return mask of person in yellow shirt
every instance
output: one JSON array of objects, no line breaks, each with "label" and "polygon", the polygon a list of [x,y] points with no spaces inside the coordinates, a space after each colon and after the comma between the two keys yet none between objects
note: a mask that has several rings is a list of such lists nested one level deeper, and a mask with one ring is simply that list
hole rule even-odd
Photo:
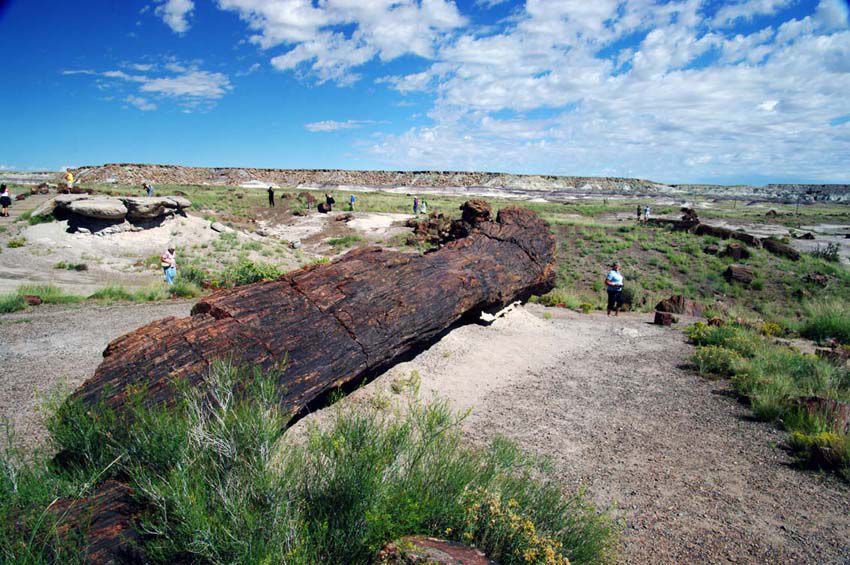
[{"label": "person in yellow shirt", "polygon": [[71,171],[69,169],[67,172],[66,170],[65,178],[68,188],[72,187],[74,183],[74,177]]}]

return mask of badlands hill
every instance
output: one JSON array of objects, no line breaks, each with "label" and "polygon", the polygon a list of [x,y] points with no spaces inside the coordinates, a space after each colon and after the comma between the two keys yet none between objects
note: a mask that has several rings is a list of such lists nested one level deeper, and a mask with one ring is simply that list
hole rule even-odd
[{"label": "badlands hill", "polygon": [[545,197],[550,200],[572,199],[578,197],[609,197],[626,196],[756,200],[793,203],[821,201],[832,202],[850,202],[850,185],[769,185],[765,186],[677,185],[669,185],[648,180],[630,178],[558,176],[479,172],[425,171],[371,171],[229,168],[207,168],[149,164],[107,164],[99,166],[84,166],[71,170],[81,182],[92,183],[139,184],[144,181],[160,184],[190,185],[263,186],[310,188],[337,188],[347,190],[378,189],[396,191],[415,191],[423,193],[456,193],[460,191],[470,194],[512,196],[519,198]]}]

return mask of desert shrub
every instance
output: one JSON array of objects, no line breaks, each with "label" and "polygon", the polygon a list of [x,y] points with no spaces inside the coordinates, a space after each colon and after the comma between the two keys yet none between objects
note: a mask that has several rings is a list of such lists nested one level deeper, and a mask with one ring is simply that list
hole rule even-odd
[{"label": "desert shrub", "polygon": [[22,247],[26,245],[27,241],[25,237],[17,237],[15,238],[11,238],[7,243],[7,248],[18,248]]},{"label": "desert shrub", "polygon": [[183,281],[194,284],[199,286],[203,284],[204,281],[209,280],[209,274],[201,268],[196,265],[190,264],[181,265],[177,274],[177,281]]},{"label": "desert shrub", "polygon": [[581,298],[568,289],[558,287],[536,299],[538,302],[546,306],[554,306],[563,305],[564,307],[574,309],[579,308],[582,302]]},{"label": "desert shrub", "polygon": [[22,296],[17,293],[5,293],[0,295],[0,313],[9,313],[19,311],[25,309],[27,305]]},{"label": "desert shrub", "polygon": [[348,248],[353,246],[357,243],[363,240],[362,236],[356,235],[347,235],[341,237],[335,238],[331,238],[326,241],[327,244],[337,249],[341,249]]},{"label": "desert shrub", "polygon": [[[73,400],[62,403],[47,422],[60,467],[43,466],[42,483],[51,487],[39,495],[9,494],[0,504],[42,511],[64,483],[82,484],[116,475],[130,482],[147,510],[138,525],[146,534],[141,542],[151,562],[274,563],[370,563],[384,543],[411,533],[435,535],[477,545],[501,563],[607,562],[613,557],[617,528],[607,513],[600,513],[580,494],[566,497],[546,464],[526,455],[506,439],[498,438],[482,450],[462,442],[459,417],[444,402],[413,404],[402,414],[374,409],[351,408],[339,411],[326,428],[308,427],[306,439],[281,437],[289,416],[281,410],[276,384],[279,375],[236,369],[223,362],[213,365],[203,391],[180,387],[176,404],[168,408],[144,409],[140,389],[129,393],[130,419],[119,421],[106,405],[90,407]],[[27,529],[0,527],[0,532],[11,532],[0,541],[6,554],[20,543]],[[50,546],[58,541],[46,535],[35,543]]]},{"label": "desert shrub", "polygon": [[850,436],[829,431],[824,431],[812,434],[808,434],[801,432],[792,432],[790,446],[804,462],[815,468],[838,468],[845,479],[850,480]]},{"label": "desert shrub", "polygon": [[826,244],[826,246],[822,248],[820,244],[818,244],[815,250],[811,251],[811,255],[816,258],[835,263],[839,262],[840,258],[839,253],[840,247],[837,243],[831,242]]},{"label": "desert shrub", "polygon": [[66,304],[77,303],[83,300],[84,297],[67,293],[57,286],[50,284],[29,284],[19,286],[16,292],[20,295],[35,295],[41,298],[42,302],[46,304]]},{"label": "desert shrub", "polygon": [[[753,330],[738,326],[713,327],[699,322],[685,332],[694,343],[700,344],[692,358],[699,372],[731,377],[735,391],[749,400],[754,415],[760,419],[779,423],[789,431],[811,436],[824,432],[837,434],[840,440],[839,445],[845,445],[846,436],[830,415],[814,416],[799,407],[798,399],[802,397],[817,396],[850,402],[850,370],[832,364],[816,355],[800,353],[787,347],[772,342]],[[825,447],[801,447],[803,443],[792,441],[791,445],[804,460],[816,459],[833,462],[831,467],[850,479],[850,460],[840,457],[823,459]]]},{"label": "desert shrub", "polygon": [[736,351],[719,346],[709,345],[698,347],[692,359],[700,374],[706,375],[731,376],[735,374],[736,366],[742,359],[740,355]]},{"label": "desert shrub", "polygon": [[82,271],[88,271],[88,265],[84,263],[69,263],[62,261],[64,262],[59,262],[54,265],[55,269],[63,270]]},{"label": "desert shrub", "polygon": [[166,287],[165,291],[178,298],[194,298],[200,295],[203,291],[198,285],[193,282],[181,277],[178,272],[178,276],[174,282],[170,287]]},{"label": "desert shrub", "polygon": [[260,262],[256,262],[245,259],[229,267],[222,273],[219,286],[239,286],[253,283],[265,280],[273,280],[278,278],[282,275],[282,271],[276,266],[272,264]]},{"label": "desert shrub", "polygon": [[834,339],[843,344],[850,344],[850,305],[846,301],[834,300],[819,302],[807,305],[805,319],[800,328],[800,335],[819,342],[829,339]]}]

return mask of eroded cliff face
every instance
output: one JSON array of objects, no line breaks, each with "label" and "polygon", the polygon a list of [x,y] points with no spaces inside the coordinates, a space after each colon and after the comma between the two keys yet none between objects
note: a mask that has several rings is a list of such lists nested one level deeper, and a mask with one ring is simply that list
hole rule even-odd
[{"label": "eroded cliff face", "polygon": [[388,190],[414,190],[426,192],[463,192],[467,194],[503,195],[524,198],[541,197],[556,200],[585,196],[665,196],[682,198],[693,197],[786,202],[850,202],[850,185],[801,185],[779,184],[763,186],[677,185],[669,185],[641,179],[606,177],[580,177],[477,172],[425,171],[360,171],[238,168],[206,168],[148,164],[109,164],[100,166],[85,166],[71,170],[80,182],[136,184],[146,181],[156,184],[219,185],[234,186],[254,184],[304,188],[376,188]]}]

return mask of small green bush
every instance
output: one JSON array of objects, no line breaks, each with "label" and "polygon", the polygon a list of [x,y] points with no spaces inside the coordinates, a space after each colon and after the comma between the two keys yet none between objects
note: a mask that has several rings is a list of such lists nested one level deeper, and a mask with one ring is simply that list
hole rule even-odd
[{"label": "small green bush", "polygon": [[567,308],[575,309],[579,308],[582,303],[581,298],[572,292],[564,288],[556,288],[548,293],[539,297],[537,301],[546,306],[555,306],[562,305]]},{"label": "small green bush", "polygon": [[364,240],[361,236],[357,235],[347,235],[341,237],[335,238],[331,238],[327,240],[327,244],[335,248],[340,249],[348,248],[353,246],[357,243]]},{"label": "small green bush", "polygon": [[698,347],[692,359],[700,374],[705,375],[712,375],[728,377],[734,375],[736,371],[736,366],[741,362],[742,358],[737,352],[720,346],[709,345]]},{"label": "small green bush", "polygon": [[800,328],[800,335],[819,342],[829,339],[834,339],[843,344],[850,344],[850,304],[845,301],[834,300],[836,301],[825,301],[807,305],[805,320]]},{"label": "small green bush", "polygon": [[272,264],[260,262],[255,262],[245,259],[225,269],[221,277],[220,286],[239,286],[253,283],[265,280],[274,280],[280,277],[283,273],[278,267]]},{"label": "small green bush", "polygon": [[17,237],[15,238],[11,238],[7,243],[7,248],[18,248],[22,247],[26,245],[27,241],[25,237]]},{"label": "small green bush", "polygon": [[16,292],[20,295],[34,295],[39,297],[46,304],[69,304],[81,302],[84,297],[67,293],[57,286],[50,284],[30,284],[19,286]]},{"label": "small green bush", "polygon": [[84,263],[75,263],[59,262],[54,265],[55,269],[65,270],[80,271],[88,271],[88,265]]},{"label": "small green bush", "polygon": [[25,309],[27,305],[22,296],[16,293],[6,293],[4,294],[0,294],[0,313],[9,313],[19,311]]}]

